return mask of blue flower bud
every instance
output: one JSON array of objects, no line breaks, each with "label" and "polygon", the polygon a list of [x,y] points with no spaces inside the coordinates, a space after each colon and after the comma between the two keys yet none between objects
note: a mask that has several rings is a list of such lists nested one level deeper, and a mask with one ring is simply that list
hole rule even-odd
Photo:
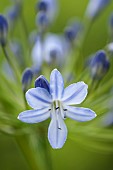
[{"label": "blue flower bud", "polygon": [[109,21],[109,28],[108,26],[109,30],[107,31],[109,31],[109,35],[111,39],[112,42],[113,40],[113,12],[110,16]]},{"label": "blue flower bud", "polygon": [[49,22],[48,17],[46,13],[42,11],[41,11],[37,14],[36,19],[36,24],[38,27],[40,32],[45,32],[49,25]]},{"label": "blue flower bud", "polygon": [[45,11],[46,12],[48,8],[48,3],[46,1],[42,0],[43,1],[39,1],[37,5],[38,6],[38,10],[41,11]]},{"label": "blue flower bud", "polygon": [[87,7],[86,12],[86,16],[91,19],[94,19],[105,7],[109,4],[111,0],[90,0],[90,1]]},{"label": "blue flower bud", "polygon": [[54,19],[57,13],[58,9],[57,3],[56,0],[40,0],[38,3],[36,8],[38,8],[39,13],[42,12],[44,12],[46,16],[48,19],[49,23],[51,23]]},{"label": "blue flower bud", "polygon": [[11,51],[13,52],[16,58],[16,59],[20,66],[23,66],[24,65],[24,61],[23,54],[24,56],[23,51],[22,44],[18,41],[16,40],[12,40],[14,41],[10,42],[10,45],[9,43]]},{"label": "blue flower bud", "polygon": [[64,31],[65,36],[67,40],[72,42],[73,41],[74,41],[78,34],[81,30],[82,26],[80,22],[76,21],[72,22],[74,23],[68,24],[70,25],[66,27]]},{"label": "blue flower bud", "polygon": [[35,81],[35,88],[38,87],[39,87],[46,89],[50,94],[50,87],[49,83],[46,78],[42,75],[38,77]]},{"label": "blue flower bud", "polygon": [[38,39],[38,35],[36,30],[33,30],[33,31],[29,33],[29,38],[28,36],[29,42],[31,45],[31,46],[35,44],[36,43]]},{"label": "blue flower bud", "polygon": [[26,92],[30,85],[33,78],[33,74],[31,69],[30,68],[26,68],[23,73],[22,76],[22,80],[21,78],[23,92]]},{"label": "blue flower bud", "polygon": [[110,17],[109,24],[110,22],[110,26],[113,30],[113,12]]},{"label": "blue flower bud", "polygon": [[101,122],[100,122],[103,128],[104,127],[109,127],[113,126],[113,112],[108,112],[106,115],[105,113],[101,119]]},{"label": "blue flower bud", "polygon": [[6,40],[8,29],[8,25],[7,21],[3,15],[0,15],[0,43],[2,46],[6,45]]},{"label": "blue flower bud", "polygon": [[40,71],[41,73],[41,68],[38,64],[34,64],[36,65],[33,65],[31,69],[32,69],[33,75],[35,77],[39,76]]},{"label": "blue flower bud", "polygon": [[21,12],[21,6],[16,4],[17,5],[11,6],[13,7],[8,8],[7,13],[8,20],[10,24],[14,24],[12,23],[15,22],[18,18]]},{"label": "blue flower bud", "polygon": [[101,50],[97,52],[95,56],[93,56],[93,58],[91,60],[90,64],[91,74],[93,79],[99,79],[103,78],[103,77],[107,72],[109,70],[110,64],[108,59],[107,58],[105,51]]}]

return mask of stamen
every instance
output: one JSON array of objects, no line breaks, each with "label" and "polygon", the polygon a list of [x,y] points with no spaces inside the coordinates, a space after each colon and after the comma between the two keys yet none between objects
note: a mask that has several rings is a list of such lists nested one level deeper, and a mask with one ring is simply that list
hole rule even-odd
[{"label": "stamen", "polygon": [[56,107],[56,110],[60,109],[58,108],[60,107]]},{"label": "stamen", "polygon": [[65,111],[67,111],[67,109],[62,109]]},{"label": "stamen", "polygon": [[51,111],[51,109],[48,110]]},{"label": "stamen", "polygon": [[63,130],[59,127],[58,128],[59,130]]}]

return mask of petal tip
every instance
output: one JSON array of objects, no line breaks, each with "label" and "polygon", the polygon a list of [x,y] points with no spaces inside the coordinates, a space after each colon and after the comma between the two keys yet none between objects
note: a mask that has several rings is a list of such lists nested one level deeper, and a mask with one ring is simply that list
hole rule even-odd
[{"label": "petal tip", "polygon": [[86,87],[88,90],[88,85],[83,81],[80,82],[83,83]]},{"label": "petal tip", "polygon": [[20,115],[18,115],[17,119],[20,120]]},{"label": "petal tip", "polygon": [[94,117],[94,118],[98,116],[97,115],[95,112]]}]

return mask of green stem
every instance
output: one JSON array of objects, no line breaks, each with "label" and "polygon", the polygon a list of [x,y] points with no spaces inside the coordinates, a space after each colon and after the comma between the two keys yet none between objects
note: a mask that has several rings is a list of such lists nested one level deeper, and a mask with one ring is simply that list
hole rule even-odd
[{"label": "green stem", "polygon": [[44,127],[40,127],[38,130],[38,140],[39,138],[38,142],[39,140],[38,146],[38,150],[40,150],[40,155],[41,153],[40,158],[41,158],[42,168],[46,170],[52,170],[53,169],[52,166],[51,154],[49,149],[50,147],[48,144],[47,137],[47,133],[45,132],[45,128]]},{"label": "green stem", "polygon": [[21,135],[23,136],[15,136],[15,139],[24,156],[25,157],[27,162],[29,166],[29,169],[34,170],[40,170],[39,166],[38,165],[38,161],[36,155],[35,151],[34,153],[32,147],[30,145],[28,137],[25,135]]},{"label": "green stem", "polygon": [[76,68],[76,72],[78,69],[79,72],[82,71],[84,63],[84,57],[82,53],[83,46],[87,36],[90,30],[92,23],[89,19],[88,21],[86,20],[85,19],[84,24],[86,21],[86,26],[84,30],[83,35],[81,35],[78,46],[77,45],[76,52],[75,61],[73,63],[72,68],[71,66],[72,70],[71,72],[75,71]]},{"label": "green stem", "polygon": [[47,134],[45,130],[45,127],[39,126],[38,129],[33,129],[33,134],[32,131],[28,134],[24,135],[15,136],[16,141],[22,152],[26,159],[31,170],[52,170],[52,165],[51,156],[48,143],[47,140]]},{"label": "green stem", "polygon": [[16,79],[16,80],[20,82],[20,75],[18,71],[18,67],[17,69],[13,62],[11,58],[9,56],[6,50],[5,46],[1,46],[2,48],[2,52],[3,50],[4,55],[6,58],[6,59],[8,62],[10,66],[13,71],[14,75]]},{"label": "green stem", "polygon": [[26,23],[24,18],[23,11],[22,11],[20,15],[20,18],[23,29],[26,37],[27,43],[28,41],[28,31]]}]

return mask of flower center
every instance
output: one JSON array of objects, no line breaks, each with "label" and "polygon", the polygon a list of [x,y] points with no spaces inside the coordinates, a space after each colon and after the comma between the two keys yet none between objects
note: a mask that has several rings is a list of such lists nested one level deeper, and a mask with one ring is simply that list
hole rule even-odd
[{"label": "flower center", "polygon": [[58,114],[60,114],[60,115],[64,120],[66,117],[66,113],[67,109],[64,108],[61,102],[61,101],[56,100],[56,101],[53,102],[51,106],[51,109],[49,110],[52,110],[52,114],[53,114],[57,117]]}]

